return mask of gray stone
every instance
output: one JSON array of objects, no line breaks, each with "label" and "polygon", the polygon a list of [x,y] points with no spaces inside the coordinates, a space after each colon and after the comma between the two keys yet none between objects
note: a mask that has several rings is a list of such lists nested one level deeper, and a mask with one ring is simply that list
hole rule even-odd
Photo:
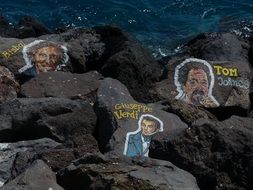
[{"label": "gray stone", "polygon": [[[160,104],[149,104],[151,105],[136,102],[129,93],[126,87],[117,80],[107,78],[102,81],[97,93],[97,100],[95,104],[95,111],[98,117],[97,131],[98,141],[102,151],[107,151],[111,150],[118,153],[120,155],[124,154],[130,156],[144,156],[144,148],[138,143],[143,141],[141,139],[141,123],[145,118],[147,116],[154,119],[156,124],[156,130],[151,133],[147,134],[147,142],[150,143],[151,138],[156,139],[172,138],[175,134],[179,133],[187,128],[187,125],[183,122],[174,114],[163,111]],[[139,144],[135,153],[126,153],[130,151],[131,137],[138,137],[135,142]],[[145,156],[148,156],[148,149],[146,149]],[[143,152],[139,150],[143,148]],[[152,140],[150,145],[152,147]]]},{"label": "gray stone", "polygon": [[50,168],[42,161],[40,160],[36,160],[30,167],[16,178],[5,185],[1,188],[0,189],[3,190],[53,190],[63,190],[63,188],[58,185],[56,181],[56,177],[54,172],[52,172]]},{"label": "gray stone", "polygon": [[80,143],[85,144],[83,139],[85,135],[92,134],[95,128],[96,120],[96,116],[91,105],[87,103],[77,100],[73,100],[61,98],[39,98],[35,99],[31,98],[25,98],[21,99],[16,99],[0,105],[1,124],[0,122],[0,142],[11,142],[42,138],[51,138],[59,142],[74,143],[76,147]]},{"label": "gray stone", "polygon": [[202,59],[212,61],[225,62],[223,61],[232,62],[237,62],[242,64],[247,63],[248,63],[248,53],[249,47],[248,43],[244,40],[233,34],[229,33],[209,33],[211,34],[206,33],[208,34],[203,34],[198,37],[187,43],[185,47],[187,52],[192,56]]},{"label": "gray stone", "polygon": [[179,190],[177,189],[186,190],[199,190],[194,177],[190,174],[178,168],[169,162],[150,159],[140,159],[132,160],[127,158],[123,158],[115,156],[110,156],[96,155],[92,155],[87,155],[75,161],[67,167],[59,171],[57,175],[59,184],[66,189],[73,189],[77,190],[86,189],[126,189],[130,190],[137,189],[146,189],[153,190],[157,189],[161,190],[164,189]]},{"label": "gray stone", "polygon": [[41,139],[29,141],[22,141],[14,143],[0,143],[0,183],[3,184],[7,181],[11,179],[21,172],[22,172],[22,169],[26,168],[29,163],[22,163],[22,166],[19,166],[20,169],[17,171],[13,171],[16,167],[16,163],[18,154],[22,152],[26,152],[26,154],[29,154],[29,152],[34,153],[39,153],[44,151],[48,149],[55,148],[55,147],[60,145],[60,143],[58,143],[50,139],[49,139],[43,138],[45,139]]},{"label": "gray stone", "polygon": [[190,172],[195,176],[201,189],[234,189],[232,190],[240,189],[244,190],[253,188],[253,172],[253,139],[253,118],[245,118],[236,116],[232,116],[230,119],[219,122],[203,119],[198,120],[195,124],[173,139],[166,139],[158,141],[154,140],[155,147],[150,149],[150,156],[156,158],[167,160],[175,164],[179,167]]},{"label": "gray stone", "polygon": [[63,72],[51,72],[43,73],[32,79],[21,86],[21,95],[25,97],[39,98],[46,97],[58,97],[74,99],[82,99],[93,104],[95,100],[96,91],[99,86],[99,80],[103,78],[97,71],[93,71],[88,73],[80,74],[75,74]]}]

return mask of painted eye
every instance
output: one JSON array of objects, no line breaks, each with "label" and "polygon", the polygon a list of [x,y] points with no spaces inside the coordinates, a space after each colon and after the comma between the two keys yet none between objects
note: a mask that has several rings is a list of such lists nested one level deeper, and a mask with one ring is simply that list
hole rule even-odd
[{"label": "painted eye", "polygon": [[207,85],[209,83],[206,81],[202,81],[201,84],[203,85]]},{"label": "painted eye", "polygon": [[190,80],[189,83],[191,85],[195,85],[196,83],[196,81],[194,80]]},{"label": "painted eye", "polygon": [[46,58],[46,54],[39,54],[40,58],[46,59],[44,58]]},{"label": "painted eye", "polygon": [[57,55],[52,55],[51,54],[50,59],[56,59],[57,57]]}]

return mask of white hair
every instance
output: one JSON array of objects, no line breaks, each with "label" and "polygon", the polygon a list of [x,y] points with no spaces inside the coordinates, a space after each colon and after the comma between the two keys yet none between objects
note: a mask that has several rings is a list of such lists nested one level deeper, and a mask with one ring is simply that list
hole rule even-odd
[{"label": "white hair", "polygon": [[[35,40],[29,44],[24,46],[22,51],[24,60],[25,60],[26,65],[19,69],[20,74],[21,73],[28,69],[29,69],[34,66],[33,65],[31,58],[31,56],[29,54],[31,48],[39,44],[48,41],[42,40]],[[58,46],[63,50],[63,54],[62,63],[58,65],[57,64],[56,70],[60,70],[62,66],[63,67],[67,65],[65,64],[69,61],[68,50],[65,46],[56,44]],[[50,41],[49,43],[55,44],[56,43],[52,42]]]}]

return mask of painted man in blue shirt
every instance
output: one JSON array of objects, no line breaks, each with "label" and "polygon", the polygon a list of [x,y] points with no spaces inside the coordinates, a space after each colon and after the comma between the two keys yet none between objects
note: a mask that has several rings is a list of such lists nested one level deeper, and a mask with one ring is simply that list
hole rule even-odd
[{"label": "painted man in blue shirt", "polygon": [[144,156],[148,157],[150,143],[153,136],[158,132],[162,132],[163,130],[163,122],[159,119],[152,115],[148,114],[143,114],[140,118],[138,122],[139,127],[137,131],[127,133],[126,141],[125,144],[124,155],[126,155],[130,157],[140,156]]}]

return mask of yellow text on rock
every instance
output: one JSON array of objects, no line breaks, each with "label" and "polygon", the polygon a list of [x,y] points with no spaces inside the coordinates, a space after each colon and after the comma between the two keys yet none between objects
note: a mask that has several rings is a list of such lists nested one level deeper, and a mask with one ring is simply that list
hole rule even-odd
[{"label": "yellow text on rock", "polygon": [[10,58],[11,56],[15,54],[25,46],[24,42],[22,41],[18,43],[13,45],[8,49],[7,49],[2,52],[1,53],[2,56],[6,59]]},{"label": "yellow text on rock", "polygon": [[238,75],[238,69],[236,68],[228,68],[217,65],[215,65],[213,66],[217,75],[221,75],[233,77],[237,77]]},{"label": "yellow text on rock", "polygon": [[148,112],[152,112],[152,108],[148,107],[149,106],[133,103],[122,103],[118,104],[115,104],[114,109],[115,109],[114,114],[115,115],[117,119],[128,118],[138,119],[139,115],[139,112],[147,113]]}]

